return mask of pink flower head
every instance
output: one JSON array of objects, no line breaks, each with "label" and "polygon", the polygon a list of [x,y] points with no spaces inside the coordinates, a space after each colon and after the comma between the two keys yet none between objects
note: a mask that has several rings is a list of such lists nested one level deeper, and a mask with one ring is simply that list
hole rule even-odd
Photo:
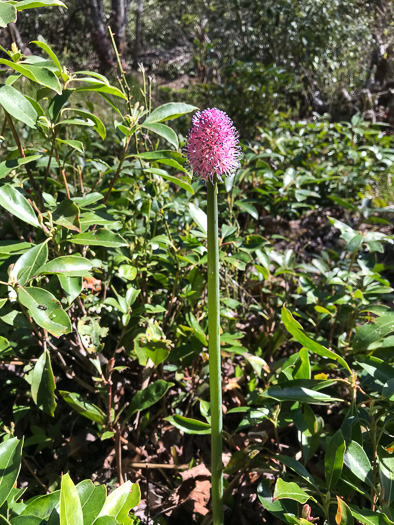
[{"label": "pink flower head", "polygon": [[214,108],[198,112],[193,116],[191,128],[185,149],[188,161],[194,173],[204,180],[213,182],[215,173],[222,182],[222,175],[232,175],[240,166],[239,158],[241,154],[237,132],[230,118],[221,110]]}]

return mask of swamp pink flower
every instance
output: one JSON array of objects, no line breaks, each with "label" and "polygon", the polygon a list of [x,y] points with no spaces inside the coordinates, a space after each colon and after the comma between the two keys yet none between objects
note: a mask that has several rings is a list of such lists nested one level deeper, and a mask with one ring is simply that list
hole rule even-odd
[{"label": "swamp pink flower", "polygon": [[237,132],[230,118],[221,110],[214,108],[198,112],[193,116],[192,123],[192,127],[189,134],[185,151],[189,164],[196,175],[205,180],[209,180],[213,182],[215,174],[222,182],[222,175],[232,175],[240,166],[239,158],[241,154]]}]

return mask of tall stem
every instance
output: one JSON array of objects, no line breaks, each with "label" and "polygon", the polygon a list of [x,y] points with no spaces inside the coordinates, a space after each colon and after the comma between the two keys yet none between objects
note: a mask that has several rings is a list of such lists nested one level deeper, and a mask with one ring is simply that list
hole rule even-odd
[{"label": "tall stem", "polygon": [[222,399],[221,376],[220,331],[220,309],[219,286],[219,259],[218,226],[217,187],[216,176],[213,184],[208,181],[207,186],[207,211],[208,233],[208,312],[209,334],[209,359],[210,381],[211,421],[211,457],[213,525],[223,525],[223,477],[222,454]]}]

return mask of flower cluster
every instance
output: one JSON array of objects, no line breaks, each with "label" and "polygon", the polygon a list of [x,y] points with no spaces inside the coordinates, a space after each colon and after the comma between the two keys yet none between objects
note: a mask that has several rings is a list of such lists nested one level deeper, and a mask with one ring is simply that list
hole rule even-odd
[{"label": "flower cluster", "polygon": [[241,154],[237,132],[230,118],[221,110],[214,108],[198,112],[193,116],[192,123],[192,127],[189,133],[185,150],[188,161],[194,173],[204,180],[213,182],[215,174],[221,181],[223,174],[227,176],[232,174],[240,167],[240,163],[239,159]]}]

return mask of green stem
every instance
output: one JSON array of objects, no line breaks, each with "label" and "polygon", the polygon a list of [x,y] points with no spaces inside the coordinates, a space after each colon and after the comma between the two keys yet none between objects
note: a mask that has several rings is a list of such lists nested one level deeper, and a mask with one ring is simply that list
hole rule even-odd
[{"label": "green stem", "polygon": [[219,286],[219,253],[218,230],[217,184],[216,176],[213,184],[207,182],[207,207],[208,237],[208,312],[209,334],[209,358],[210,380],[211,422],[211,456],[212,490],[213,525],[223,525],[223,477],[222,454],[222,399],[221,376],[220,331],[220,309]]}]

